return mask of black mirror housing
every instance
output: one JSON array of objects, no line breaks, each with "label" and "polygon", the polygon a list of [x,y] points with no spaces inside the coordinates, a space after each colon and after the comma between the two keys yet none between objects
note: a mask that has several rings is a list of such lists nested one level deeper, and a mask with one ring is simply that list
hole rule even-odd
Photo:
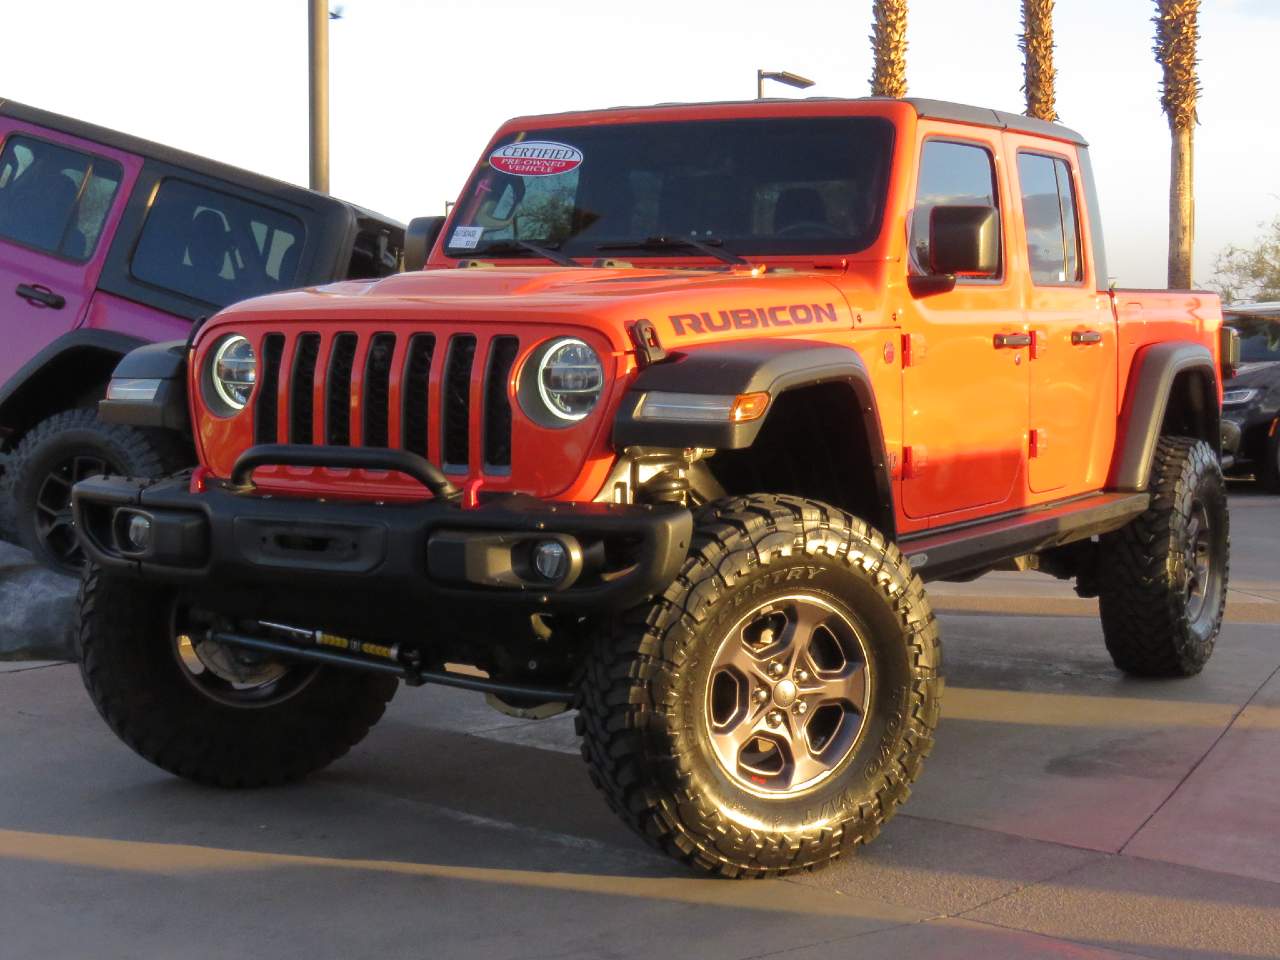
[{"label": "black mirror housing", "polygon": [[417,217],[410,221],[405,231],[404,266],[405,271],[416,271],[424,268],[433,247],[440,234],[446,220],[444,216]]},{"label": "black mirror housing", "polygon": [[936,206],[930,212],[929,236],[930,272],[935,275],[987,278],[997,277],[1000,267],[1000,224],[998,210],[989,206]]}]

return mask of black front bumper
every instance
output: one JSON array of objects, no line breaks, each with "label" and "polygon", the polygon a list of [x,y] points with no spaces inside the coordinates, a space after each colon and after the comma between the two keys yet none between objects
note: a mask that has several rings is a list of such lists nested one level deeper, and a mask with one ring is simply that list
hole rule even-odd
[{"label": "black front bumper", "polygon": [[[228,484],[212,483],[202,492],[191,493],[187,478],[156,482],[99,477],[76,484],[72,497],[78,535],[92,561],[115,574],[187,586],[194,592],[252,590],[282,596],[299,592],[315,597],[346,597],[367,609],[375,596],[425,607],[437,599],[461,607],[473,602],[514,602],[545,609],[614,610],[629,607],[661,591],[675,578],[689,549],[693,526],[690,511],[681,507],[559,503],[518,495],[496,497],[469,510],[440,498],[409,504],[380,504],[262,496]],[[534,543],[549,539],[562,541],[571,556],[564,579],[553,583],[537,576],[529,559]],[[127,530],[135,517],[143,517],[148,528],[145,547],[134,546]]]}]

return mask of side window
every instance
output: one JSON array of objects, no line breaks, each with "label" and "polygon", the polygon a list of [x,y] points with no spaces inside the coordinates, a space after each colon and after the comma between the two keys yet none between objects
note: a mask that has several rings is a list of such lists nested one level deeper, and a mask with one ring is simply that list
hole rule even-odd
[{"label": "side window", "polygon": [[303,239],[303,224],[293,216],[250,201],[178,179],[162,180],[151,204],[129,267],[136,279],[218,306],[295,285]]},{"label": "side window", "polygon": [[1083,280],[1075,196],[1069,163],[1061,158],[1021,152],[1018,157],[1018,171],[1027,239],[1027,252],[1033,282],[1037,284],[1072,284]]},{"label": "side window", "polygon": [[910,219],[909,248],[914,272],[923,274],[928,272],[929,256],[929,222],[932,209],[936,206],[989,206],[999,208],[994,165],[991,153],[979,145],[937,140],[925,141],[922,151],[915,204]]},{"label": "side window", "polygon": [[20,244],[72,260],[85,261],[92,255],[122,176],[121,167],[117,163],[39,140],[14,135],[8,139],[0,156],[0,236]]}]

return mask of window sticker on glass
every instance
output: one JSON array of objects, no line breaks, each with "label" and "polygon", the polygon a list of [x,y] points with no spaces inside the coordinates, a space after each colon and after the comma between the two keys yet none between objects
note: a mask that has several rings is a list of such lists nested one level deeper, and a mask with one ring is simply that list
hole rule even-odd
[{"label": "window sticker on glass", "polygon": [[560,142],[532,140],[508,144],[497,149],[490,156],[489,165],[500,172],[522,176],[553,176],[569,172],[581,165],[584,159],[583,153],[575,147]]},{"label": "window sticker on glass", "polygon": [[473,249],[477,247],[482,237],[484,230],[484,226],[458,226],[454,231],[448,246],[455,249]]}]

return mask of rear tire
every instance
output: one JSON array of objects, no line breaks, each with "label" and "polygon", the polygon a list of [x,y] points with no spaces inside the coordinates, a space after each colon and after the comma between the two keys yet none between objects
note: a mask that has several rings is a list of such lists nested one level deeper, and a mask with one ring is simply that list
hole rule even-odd
[{"label": "rear tire", "polygon": [[296,780],[331,763],[364,738],[382,715],[399,682],[393,678],[325,667],[289,665],[286,671],[306,671],[280,690],[280,697],[245,698],[242,706],[202,691],[186,671],[178,651],[172,617],[176,599],[171,591],[138,581],[113,578],[90,566],[83,576],[78,604],[81,677],[98,711],[121,740],[146,759],[168,772],[204,784],[230,788],[272,785]]},{"label": "rear tire", "polygon": [[91,408],[80,408],[61,412],[37,424],[21,439],[0,481],[0,491],[7,503],[18,542],[32,552],[37,560],[54,571],[75,576],[84,565],[84,556],[71,522],[70,493],[75,482],[101,472],[133,477],[162,477],[190,465],[191,455],[175,437],[167,433],[104,423]]},{"label": "rear tire", "polygon": [[[691,552],[677,580],[653,603],[634,609],[601,638],[588,666],[578,724],[592,780],[625,823],[659,850],[698,869],[727,876],[760,877],[818,867],[872,839],[906,797],[933,743],[942,687],[938,630],[922,586],[900,552],[878,532],[838,509],[793,497],[756,496],[719,501],[701,510]],[[850,680],[862,669],[862,685]]]},{"label": "rear tire", "polygon": [[1167,437],[1159,441],[1151,472],[1152,501],[1148,509],[1125,527],[1102,538],[1099,547],[1099,592],[1101,617],[1106,645],[1117,667],[1132,675],[1154,677],[1190,676],[1199,673],[1212,654],[1225,609],[1229,562],[1229,520],[1225,485],[1217,457],[1206,442],[1187,438]]},{"label": "rear tire", "polygon": [[1258,480],[1268,493],[1280,494],[1280,429],[1275,436],[1269,438],[1265,445],[1264,454],[1265,459],[1258,472]]}]

